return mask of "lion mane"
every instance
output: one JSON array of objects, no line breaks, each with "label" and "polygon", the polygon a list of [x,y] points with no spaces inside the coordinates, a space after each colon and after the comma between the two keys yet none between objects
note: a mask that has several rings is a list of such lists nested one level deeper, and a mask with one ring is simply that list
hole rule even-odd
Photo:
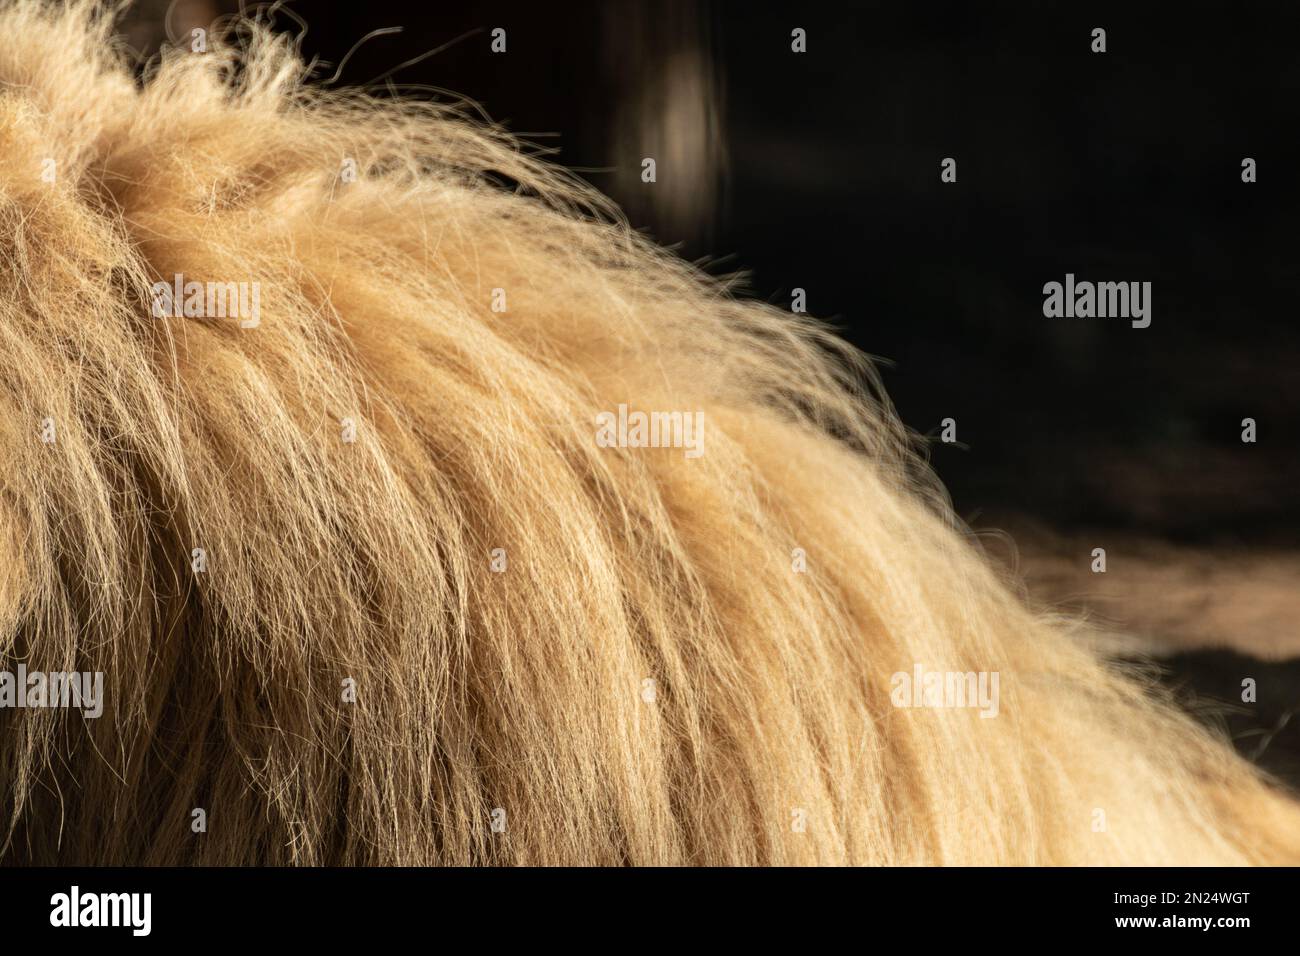
[{"label": "lion mane", "polygon": [[[960,523],[873,379],[870,364],[811,319],[753,301],[643,238],[593,189],[464,109],[323,85],[289,38],[250,17],[230,20],[202,53],[168,48],[139,75],[114,37],[115,8],[16,0],[0,10],[0,668],[103,675],[102,714],[71,707],[0,707],[0,860],[7,864],[394,865],[1120,864],[1265,863],[1300,859],[1300,808],[1225,744],[1090,649],[1086,625],[1031,605]],[[998,712],[896,705],[892,677],[916,670],[999,675]],[[679,411],[702,424],[702,453],[597,438],[600,416]],[[257,289],[257,316],[212,315],[198,289]],[[156,308],[164,287],[180,288],[187,303]]]}]

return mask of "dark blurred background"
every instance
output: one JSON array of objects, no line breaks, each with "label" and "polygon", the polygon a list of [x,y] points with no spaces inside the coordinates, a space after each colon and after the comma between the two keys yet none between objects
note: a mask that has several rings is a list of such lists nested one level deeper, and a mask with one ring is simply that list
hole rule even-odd
[{"label": "dark blurred background", "polygon": [[[1248,656],[1169,656],[1169,681],[1188,693],[1231,700],[1248,661],[1297,659],[1266,672],[1260,703],[1228,721],[1269,759],[1290,745],[1275,767],[1300,782],[1300,633],[1300,490],[1296,229],[1299,167],[1300,71],[1293,4],[837,3],[663,2],[371,2],[345,5],[307,1],[261,8],[331,75],[346,58],[339,83],[422,97],[464,96],[620,202],[634,225],[719,273],[746,271],[753,295],[785,306],[794,287],[806,289],[808,310],[885,364],[882,378],[907,426],[936,439],[943,418],[955,418],[958,444],[927,444],[959,513],[977,528],[1008,528],[1017,545],[990,538],[990,549],[1024,574],[1040,600],[1084,609],[1160,654],[1224,645]],[[1135,330],[1123,319],[1045,319],[1042,285],[1070,273],[1084,280],[1152,282],[1152,326]],[[174,38],[240,7],[229,0],[140,4],[126,25],[137,49],[156,50],[167,22]],[[1091,573],[1091,548],[1107,548],[1107,574]],[[656,157],[658,182],[642,184],[640,159]],[[940,182],[942,158],[957,159],[957,183]],[[1242,418],[1258,421],[1258,442],[1241,442]],[[491,53],[491,29],[506,29],[506,53]],[[1242,183],[1242,158],[1256,159],[1258,182]],[[1107,52],[1092,53],[1092,28],[1106,29]],[[806,30],[807,53],[792,53],[792,29]]]}]

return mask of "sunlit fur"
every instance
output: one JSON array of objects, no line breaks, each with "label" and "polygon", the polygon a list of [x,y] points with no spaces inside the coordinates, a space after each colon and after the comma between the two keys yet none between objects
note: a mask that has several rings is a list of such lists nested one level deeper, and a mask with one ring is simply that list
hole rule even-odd
[{"label": "sunlit fur", "polygon": [[[1228,749],[1086,651],[1078,627],[1029,610],[963,533],[887,407],[857,387],[870,370],[814,323],[741,297],[632,233],[597,196],[511,141],[444,108],[309,88],[291,42],[245,22],[205,54],[169,52],[140,86],[94,11],[18,2],[0,14],[0,667],[105,672],[106,709],[97,721],[68,710],[0,710],[0,860],[10,863],[397,864],[1227,863],[1297,859],[1300,811]],[[893,707],[890,676],[921,663],[926,669],[999,672],[1000,714]],[[150,285],[178,273],[199,281],[260,281],[262,322],[150,316]],[[594,417],[618,407],[705,412],[705,451],[597,447]],[[193,833],[194,808],[207,811],[207,833]],[[192,549],[206,550],[207,572],[192,570]],[[357,160],[357,182],[339,176],[347,157]],[[493,289],[505,290],[507,311],[492,312]]]}]

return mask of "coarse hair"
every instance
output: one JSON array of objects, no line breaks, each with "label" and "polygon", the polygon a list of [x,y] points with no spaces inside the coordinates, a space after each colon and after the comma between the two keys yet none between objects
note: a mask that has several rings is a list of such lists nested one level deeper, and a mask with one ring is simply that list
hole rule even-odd
[{"label": "coarse hair", "polygon": [[[0,667],[104,673],[103,716],[56,708],[0,708],[0,861],[16,864],[1198,864],[1296,861],[1300,856],[1300,807],[1225,744],[1090,650],[1085,625],[1031,607],[959,523],[874,381],[869,363],[812,320],[747,299],[633,232],[601,195],[465,110],[320,84],[289,38],[248,17],[231,20],[202,53],[168,48],[139,80],[113,35],[118,8],[15,0],[0,12]],[[597,418],[620,408],[703,414],[703,452],[596,442]],[[894,676],[915,670],[1000,675],[999,711],[897,706]],[[158,291],[179,276],[197,283],[257,283],[260,321],[156,312]]]}]

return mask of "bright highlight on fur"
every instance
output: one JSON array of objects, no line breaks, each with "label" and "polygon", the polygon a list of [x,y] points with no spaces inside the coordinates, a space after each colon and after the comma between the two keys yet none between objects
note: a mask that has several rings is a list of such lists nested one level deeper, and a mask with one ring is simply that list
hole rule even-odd
[{"label": "bright highlight on fur", "polygon": [[[1094,658],[1075,625],[1029,611],[957,527],[886,404],[856,389],[866,364],[813,323],[747,300],[634,235],[591,190],[446,108],[310,88],[289,41],[245,21],[202,54],[173,50],[139,87],[95,8],[12,2],[0,16],[0,668],[104,674],[101,717],[73,708],[0,708],[0,859],[7,863],[387,864],[1242,863],[1300,859],[1300,809],[1212,736]],[[664,443],[597,442],[597,417],[621,409],[702,414],[702,455]],[[258,285],[258,323],[176,308],[156,317],[154,288],[193,282]],[[995,675],[996,707],[925,706],[962,691],[961,678],[929,699],[894,675]]]}]

